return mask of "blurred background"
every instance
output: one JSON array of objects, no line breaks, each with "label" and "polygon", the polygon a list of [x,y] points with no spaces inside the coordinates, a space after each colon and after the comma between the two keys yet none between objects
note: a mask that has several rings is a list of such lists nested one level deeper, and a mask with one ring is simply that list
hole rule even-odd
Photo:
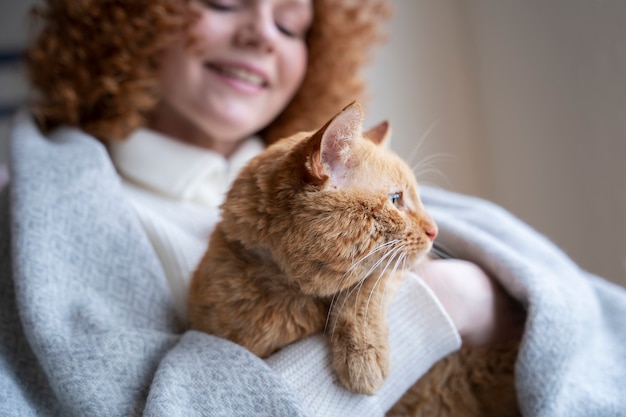
[{"label": "blurred background", "polygon": [[390,40],[376,56],[375,64],[368,73],[371,84],[370,124],[386,117],[391,120],[394,131],[392,145],[402,155],[409,155],[419,146],[412,164],[425,159],[430,170],[420,174],[421,168],[417,168],[418,178],[423,182],[487,198],[503,206],[545,234],[585,269],[626,286],[626,0],[394,0],[395,13],[390,26]]},{"label": "blurred background", "polygon": [[[498,203],[549,237],[583,268],[626,286],[626,0],[392,0],[394,14],[389,26],[389,40],[378,52],[365,74],[371,85],[366,124],[372,125],[385,118],[393,125],[392,147],[415,165],[420,182],[486,198]],[[9,115],[27,94],[19,58],[30,33],[27,12],[35,0],[0,2],[0,164],[6,163],[6,139]]]}]

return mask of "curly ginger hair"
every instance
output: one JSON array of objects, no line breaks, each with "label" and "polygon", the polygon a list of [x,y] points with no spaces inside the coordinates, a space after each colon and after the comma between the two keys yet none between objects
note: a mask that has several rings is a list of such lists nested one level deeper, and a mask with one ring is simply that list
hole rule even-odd
[{"label": "curly ginger hair", "polygon": [[[28,75],[39,96],[32,106],[34,114],[42,130],[47,131],[61,125],[75,126],[103,141],[124,138],[146,123],[146,118],[160,99],[158,76],[161,56],[170,43],[184,39],[192,43],[188,30],[196,17],[189,6],[190,0],[47,0],[47,6],[33,12],[43,23],[40,33],[27,51],[26,58]],[[386,0],[313,0],[314,19],[306,38],[308,50],[308,67],[302,86],[281,114],[259,134],[267,144],[300,130],[310,130],[319,126],[354,98],[364,100],[365,87],[359,71],[368,60],[372,45],[384,39],[382,25],[389,16],[390,10]]]}]

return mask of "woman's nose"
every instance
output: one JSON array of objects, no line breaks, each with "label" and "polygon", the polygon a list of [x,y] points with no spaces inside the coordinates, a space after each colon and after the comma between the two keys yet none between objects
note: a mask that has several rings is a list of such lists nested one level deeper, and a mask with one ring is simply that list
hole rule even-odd
[{"label": "woman's nose", "polygon": [[239,45],[244,47],[257,48],[265,52],[270,52],[274,51],[276,39],[279,34],[277,26],[275,24],[271,10],[263,6],[266,2],[259,2],[256,7],[251,7],[248,12],[242,18],[236,34],[236,40]]}]

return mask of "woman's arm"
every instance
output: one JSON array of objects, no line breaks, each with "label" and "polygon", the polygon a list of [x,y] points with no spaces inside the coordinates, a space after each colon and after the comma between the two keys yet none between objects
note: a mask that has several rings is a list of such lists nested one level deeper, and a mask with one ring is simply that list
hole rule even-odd
[{"label": "woman's arm", "polygon": [[473,263],[457,259],[442,259],[423,262],[414,269],[435,294],[452,320],[460,334],[465,345],[474,346],[479,346],[520,337],[524,327],[525,313],[521,305],[507,293],[498,283],[479,267]]}]

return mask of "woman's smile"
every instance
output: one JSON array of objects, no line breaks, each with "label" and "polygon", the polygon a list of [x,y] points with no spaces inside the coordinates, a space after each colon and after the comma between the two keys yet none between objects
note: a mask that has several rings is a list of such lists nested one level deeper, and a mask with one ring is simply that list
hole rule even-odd
[{"label": "woman's smile", "polygon": [[[300,86],[305,76],[307,64],[307,48],[304,37],[312,20],[312,4],[310,0],[257,0],[227,3],[191,3],[199,15],[191,30],[194,42],[191,48],[182,41],[166,50],[161,68],[162,102],[152,116],[152,128],[184,141],[228,154],[244,139],[264,128],[285,108]],[[284,31],[287,26],[292,31]]]},{"label": "woman's smile", "polygon": [[205,67],[214,75],[230,86],[241,92],[249,94],[257,94],[269,86],[268,78],[263,71],[249,64],[235,63],[222,63],[210,62],[205,64]]}]

